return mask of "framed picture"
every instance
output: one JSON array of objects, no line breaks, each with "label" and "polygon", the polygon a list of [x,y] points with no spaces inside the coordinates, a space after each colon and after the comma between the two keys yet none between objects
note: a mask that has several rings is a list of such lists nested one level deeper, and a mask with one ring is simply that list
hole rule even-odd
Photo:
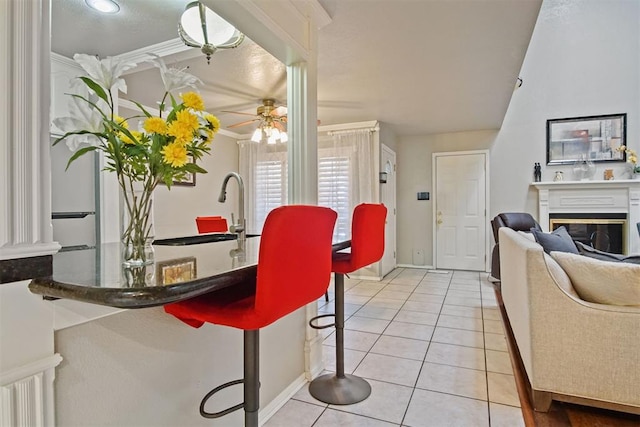
[{"label": "framed picture", "polygon": [[617,150],[621,146],[626,144],[626,113],[607,115],[547,120],[547,165],[571,164],[583,159],[587,159],[593,162],[626,162],[626,152]]},{"label": "framed picture", "polygon": [[[184,180],[175,180],[173,181],[173,185],[182,186],[195,186],[196,184],[196,174],[194,173],[190,173],[192,174],[187,174]],[[189,156],[189,162],[194,164],[195,160],[192,156]]]},{"label": "framed picture", "polygon": [[188,257],[168,261],[158,262],[156,274],[158,284],[166,285],[184,282],[197,278],[196,261],[196,257]]}]

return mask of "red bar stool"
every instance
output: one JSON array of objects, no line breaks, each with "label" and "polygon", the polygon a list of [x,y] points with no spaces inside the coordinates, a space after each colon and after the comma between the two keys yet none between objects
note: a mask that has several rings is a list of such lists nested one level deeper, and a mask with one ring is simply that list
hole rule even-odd
[{"label": "red bar stool", "polygon": [[[336,327],[336,373],[319,376],[310,383],[309,392],[315,398],[326,403],[341,405],[357,403],[367,398],[371,392],[371,388],[368,382],[359,377],[344,373],[344,275],[355,271],[380,260],[384,252],[384,236],[387,208],[381,204],[360,204],[354,209],[352,223],[351,253],[334,253],[332,260],[332,270],[335,274],[335,315],[321,315],[314,318],[309,322],[310,326],[317,329],[321,329],[332,326]],[[330,325],[317,326],[313,323],[317,318],[335,316],[335,323]]]},{"label": "red bar stool", "polygon": [[[337,216],[335,211],[324,207],[292,205],[276,208],[267,216],[261,237],[255,294],[238,299],[221,297],[214,292],[165,306],[165,311],[194,327],[201,327],[205,322],[233,327],[244,330],[244,379],[233,381],[215,388],[204,397],[200,405],[200,414],[206,418],[218,418],[244,407],[246,427],[258,427],[259,391],[259,329],[316,300],[324,294],[330,282],[332,234]],[[244,402],[219,412],[209,413],[204,410],[205,403],[215,393],[227,387],[244,383]]]}]

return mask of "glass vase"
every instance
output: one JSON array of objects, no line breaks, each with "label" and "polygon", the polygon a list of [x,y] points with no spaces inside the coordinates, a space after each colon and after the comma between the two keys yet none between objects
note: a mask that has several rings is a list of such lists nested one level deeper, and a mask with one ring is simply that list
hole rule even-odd
[{"label": "glass vase", "polygon": [[145,190],[143,186],[139,183],[134,183],[126,188],[121,188],[121,212],[122,216],[121,221],[121,230],[122,262],[124,267],[140,267],[154,263],[154,252],[152,244],[155,236],[154,228],[153,207],[153,191]]}]

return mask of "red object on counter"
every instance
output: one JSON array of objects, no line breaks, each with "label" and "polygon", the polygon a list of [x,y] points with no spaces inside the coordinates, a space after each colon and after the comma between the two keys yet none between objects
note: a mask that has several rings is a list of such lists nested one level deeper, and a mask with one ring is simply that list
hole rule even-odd
[{"label": "red object on counter", "polygon": [[228,230],[227,220],[219,216],[208,216],[204,217],[197,217],[196,222],[199,234],[209,233],[216,232],[227,232]]}]

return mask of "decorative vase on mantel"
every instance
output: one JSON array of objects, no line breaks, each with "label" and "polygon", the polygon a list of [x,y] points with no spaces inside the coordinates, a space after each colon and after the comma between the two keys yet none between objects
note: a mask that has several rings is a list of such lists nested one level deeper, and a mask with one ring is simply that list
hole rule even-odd
[{"label": "decorative vase on mantel", "polygon": [[125,185],[120,187],[122,209],[121,228],[122,262],[124,267],[140,267],[154,263],[154,252],[152,244],[155,236],[153,210],[153,190],[146,189],[141,182],[129,182],[124,178]]}]

